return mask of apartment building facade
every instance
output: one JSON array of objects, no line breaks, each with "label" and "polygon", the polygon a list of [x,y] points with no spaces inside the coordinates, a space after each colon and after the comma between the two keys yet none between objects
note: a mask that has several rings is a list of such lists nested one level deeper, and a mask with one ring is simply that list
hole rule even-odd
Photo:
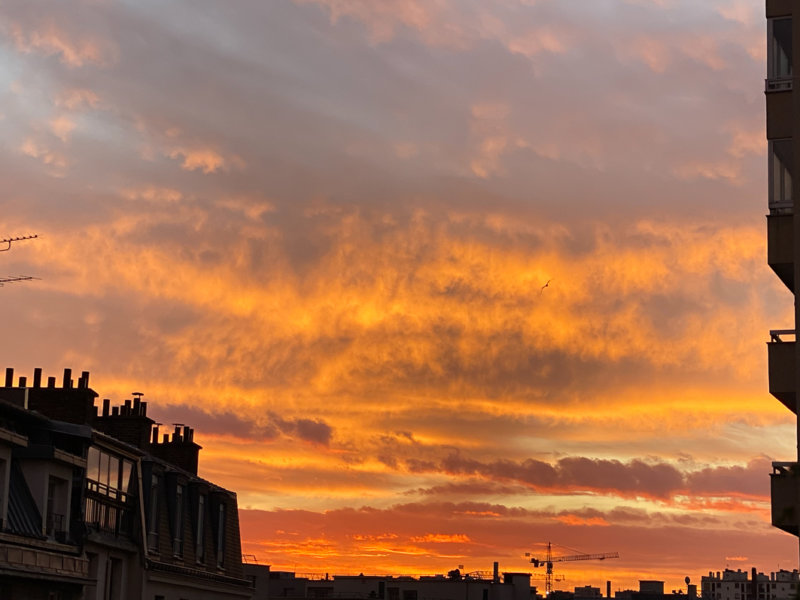
[{"label": "apartment building facade", "polygon": [[41,370],[35,370],[32,385],[22,376],[14,386],[13,371],[7,368],[5,386],[0,387],[0,596],[4,599],[59,600],[242,600],[252,598],[252,589],[242,567],[236,494],[197,476],[199,446],[194,441],[194,431],[184,425],[164,434],[147,414],[147,403],[138,395],[113,408],[108,399],[96,406],[97,395],[89,386],[86,372],[75,383],[68,369],[59,388],[52,377],[42,386]]},{"label": "apartment building facade", "polygon": [[798,597],[798,570],[791,571],[783,570],[767,574],[736,570],[726,569],[722,572],[710,573],[701,579],[701,594],[703,600],[793,600]]},{"label": "apartment building facade", "polygon": [[[800,219],[792,218],[795,213],[800,214],[800,187],[793,185],[794,173],[800,172],[800,149],[797,145],[800,138],[800,120],[794,117],[800,114],[800,93],[794,94],[794,63],[799,59],[800,45],[794,41],[800,39],[800,20],[792,18],[796,3],[791,0],[766,0],[768,59],[765,89],[769,176],[767,228],[768,246],[768,263],[780,280],[796,298],[800,279]],[[800,317],[800,303],[795,302],[794,324],[791,328],[771,330],[768,346],[769,368],[769,392],[797,417],[798,444],[800,444],[800,414],[797,403],[797,390],[800,383],[800,354],[797,350],[796,333]],[[772,525],[796,536],[800,535],[800,445],[797,456],[787,462],[774,462],[771,477]]]}]

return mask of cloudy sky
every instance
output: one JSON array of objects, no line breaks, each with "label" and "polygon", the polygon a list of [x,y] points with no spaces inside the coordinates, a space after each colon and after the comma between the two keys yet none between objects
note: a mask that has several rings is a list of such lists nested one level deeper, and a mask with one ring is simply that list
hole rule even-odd
[{"label": "cloudy sky", "polygon": [[797,567],[797,539],[769,527],[769,462],[796,456],[791,415],[765,391],[768,329],[791,327],[792,297],[765,264],[766,163],[764,133],[765,20],[760,0],[173,0],[84,0],[75,2],[5,0],[0,7],[0,235],[40,234],[0,255],[0,276],[32,275],[41,279],[0,288],[1,365],[57,376],[64,367],[92,371],[92,388],[118,402],[141,390],[159,421],[191,423],[202,446],[200,474],[239,493],[244,550],[276,568],[309,572],[434,573],[455,568],[529,570],[524,553],[541,554],[548,539],[564,552],[620,552],[620,560],[564,564],[560,585],[636,586],[638,578],[664,578],[672,589],[713,569]]}]

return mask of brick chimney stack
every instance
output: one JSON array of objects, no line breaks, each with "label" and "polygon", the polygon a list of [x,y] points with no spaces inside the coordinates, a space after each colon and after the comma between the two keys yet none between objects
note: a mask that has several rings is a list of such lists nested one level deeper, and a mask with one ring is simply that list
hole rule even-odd
[{"label": "brick chimney stack", "polygon": [[133,392],[134,400],[126,399],[122,405],[111,407],[108,399],[103,399],[102,412],[93,419],[92,426],[108,435],[146,451],[150,448],[150,433],[155,421],[147,416],[147,402],[141,401],[142,393]]},{"label": "brick chimney stack", "polygon": [[200,446],[193,441],[193,429],[182,424],[176,424],[172,435],[165,433],[161,442],[158,441],[159,431],[158,426],[153,428],[152,442],[149,449],[152,455],[178,467],[194,475],[197,475]]}]

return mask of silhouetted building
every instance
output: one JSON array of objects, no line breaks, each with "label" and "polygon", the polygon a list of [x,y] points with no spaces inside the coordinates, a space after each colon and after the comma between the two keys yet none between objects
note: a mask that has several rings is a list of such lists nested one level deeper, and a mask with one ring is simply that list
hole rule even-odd
[{"label": "silhouetted building", "polygon": [[536,597],[536,589],[530,587],[530,573],[501,573],[483,572],[464,575],[458,574],[412,577],[408,576],[338,575],[319,577],[302,577],[290,572],[271,571],[268,566],[244,564],[245,573],[252,580],[255,589],[254,600],[303,599],[315,599],[334,598],[341,600],[529,600]]},{"label": "silhouetted building", "polygon": [[0,391],[0,599],[171,600],[245,600],[253,593],[242,566],[236,494],[197,476],[199,449],[191,429],[182,425],[160,438],[158,426],[147,415],[147,405],[139,395],[111,408],[109,400],[102,400],[102,407],[95,406],[96,393],[88,387],[89,373],[83,372],[76,383],[67,369],[60,388],[52,377],[42,387],[41,370],[36,369],[31,387],[24,376],[13,386],[13,370],[7,368],[5,384]]},{"label": "silhouetted building", "polygon": [[701,580],[701,595],[703,600],[793,600],[797,598],[798,588],[798,570],[791,571],[781,570],[768,576],[762,573],[755,573],[756,587],[753,595],[753,573],[740,570],[735,571],[727,569],[722,572],[709,572],[708,576],[703,576]]},{"label": "silhouetted building", "polygon": [[[768,235],[768,263],[778,277],[797,298],[797,288],[800,277],[800,221],[793,218],[795,212],[800,213],[800,186],[793,185],[794,173],[800,172],[800,128],[800,94],[793,94],[794,80],[793,65],[800,49],[798,26],[793,21],[793,12],[797,3],[790,0],[766,0],[767,36],[766,123],[769,162],[767,231]],[[800,355],[796,347],[796,331],[800,316],[800,303],[795,301],[794,328],[771,331],[768,347],[769,365],[769,391],[797,416],[797,390],[800,383]],[[798,464],[799,454],[792,462],[774,462],[771,479],[772,515],[773,525],[796,536],[800,533],[800,484]]]}]

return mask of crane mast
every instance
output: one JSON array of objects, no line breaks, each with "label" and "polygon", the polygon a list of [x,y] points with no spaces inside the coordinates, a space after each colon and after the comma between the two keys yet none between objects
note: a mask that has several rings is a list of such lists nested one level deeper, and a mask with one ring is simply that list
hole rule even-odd
[{"label": "crane mast", "polygon": [[553,569],[553,563],[560,562],[566,562],[586,560],[602,560],[615,558],[619,558],[618,552],[587,554],[581,554],[565,555],[553,557],[552,552],[552,544],[548,541],[546,556],[544,560],[536,558],[531,558],[530,561],[534,567],[545,566],[545,587],[546,595],[549,596],[552,591]]}]

